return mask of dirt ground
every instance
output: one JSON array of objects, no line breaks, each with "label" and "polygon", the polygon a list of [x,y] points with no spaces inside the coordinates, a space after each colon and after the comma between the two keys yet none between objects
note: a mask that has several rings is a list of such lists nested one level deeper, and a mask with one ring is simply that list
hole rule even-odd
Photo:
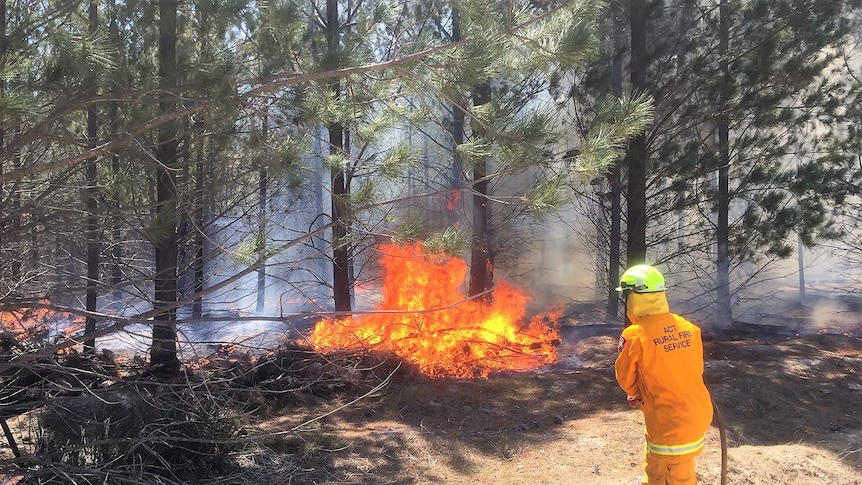
[{"label": "dirt ground", "polygon": [[[279,418],[259,424],[260,431],[278,433],[310,420],[298,434],[279,443],[299,459],[292,464],[271,462],[286,473],[273,473],[271,483],[455,484],[633,484],[640,475],[643,444],[641,411],[629,409],[612,373],[619,330],[609,325],[590,329],[570,328],[564,332],[558,363],[535,372],[493,375],[489,379],[433,381],[395,375],[385,388],[322,418],[337,405],[333,402],[316,408],[286,409]],[[705,378],[725,423],[729,447],[728,484],[862,484],[862,340],[841,335],[824,334],[792,338],[729,340],[707,340]],[[698,479],[705,484],[720,484],[721,461],[719,431],[715,426],[708,432],[706,449],[697,460]]]},{"label": "dirt ground", "polygon": [[[641,411],[630,409],[614,379],[613,367],[620,325],[564,325],[557,363],[534,371],[491,375],[488,379],[432,380],[402,367],[378,388],[370,389],[378,380],[367,379],[370,374],[386,376],[392,361],[373,370],[356,367],[357,383],[351,392],[288,401],[284,408],[269,409],[246,424],[241,440],[250,444],[232,458],[241,467],[228,476],[202,478],[197,484],[246,484],[265,480],[270,485],[295,484],[600,485],[637,483],[642,468],[643,422]],[[769,338],[736,335],[705,338],[705,380],[722,415],[729,444],[728,484],[848,485],[862,482],[862,338],[827,333],[801,337],[773,336]],[[708,431],[706,448],[696,461],[700,483],[719,485],[721,471],[720,432],[715,426]],[[15,483],[20,477],[14,470],[4,477],[0,472],[0,484]],[[0,444],[0,458],[12,458],[8,450]],[[51,483],[97,483],[71,480]]]}]

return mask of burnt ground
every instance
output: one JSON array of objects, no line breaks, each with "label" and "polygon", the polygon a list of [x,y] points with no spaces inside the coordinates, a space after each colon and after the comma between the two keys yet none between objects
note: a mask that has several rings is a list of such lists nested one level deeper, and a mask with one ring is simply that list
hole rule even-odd
[{"label": "burnt ground", "polygon": [[[281,431],[313,418],[298,434],[280,443],[285,449],[301,450],[301,464],[272,483],[465,484],[632,484],[640,472],[643,422],[639,411],[630,410],[614,380],[612,363],[615,358],[618,328],[605,325],[566,329],[558,364],[530,373],[505,373],[478,380],[425,381],[396,374],[386,388],[321,419],[315,419],[336,405],[332,402],[318,408],[286,409],[281,417],[260,424],[261,431]],[[862,340],[834,333],[801,337],[709,339],[705,342],[706,360],[705,379],[723,416],[729,443],[728,484],[862,484]],[[703,484],[720,483],[720,441],[717,427],[709,431],[707,448],[698,459],[698,474]]]}]

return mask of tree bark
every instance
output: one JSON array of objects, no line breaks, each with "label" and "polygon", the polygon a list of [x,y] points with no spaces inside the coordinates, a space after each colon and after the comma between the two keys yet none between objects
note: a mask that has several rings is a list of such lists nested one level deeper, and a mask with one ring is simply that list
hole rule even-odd
[{"label": "tree bark", "polygon": [[[464,177],[463,175],[464,171],[462,161],[457,148],[464,143],[465,135],[465,107],[466,103],[462,97],[452,104],[452,114],[453,118],[452,125],[453,160],[450,185],[452,191],[448,208],[449,220],[450,225],[454,226],[459,220],[458,210],[457,209],[460,205],[460,198],[461,194],[457,192],[462,188]],[[457,7],[453,5],[452,10],[452,31],[451,42],[456,43],[462,40],[460,21],[460,13]]]},{"label": "tree bark", "polygon": [[[120,204],[119,199],[111,203],[113,210],[111,221],[111,260],[112,260],[110,281],[113,294],[112,298],[115,309],[119,310],[119,306],[122,298],[122,293],[120,286],[123,279],[123,274],[120,262],[123,256],[122,220],[119,214]],[[117,102],[111,102],[109,109],[109,120],[111,133],[113,138],[117,138],[119,131],[119,106]],[[118,152],[111,153],[111,172],[115,178],[119,176],[120,170],[120,158]]]},{"label": "tree bark", "polygon": [[[111,275],[109,279],[112,291],[112,305],[115,311],[120,311],[121,307],[122,292],[120,288],[123,278],[123,274],[120,262],[123,256],[122,222],[119,211],[120,207],[120,201],[119,196],[115,201],[109,202],[112,209],[111,222]],[[117,139],[119,134],[119,103],[112,100],[109,104],[109,122],[111,139]],[[110,26],[111,39],[115,46],[119,47],[121,43],[115,3],[111,0],[109,4]],[[110,156],[110,167],[112,178],[117,179],[120,173],[120,157],[118,151],[111,151]],[[117,83],[111,83],[112,92],[117,90]]]},{"label": "tree bark", "polygon": [[[346,183],[346,175],[342,164],[332,166],[330,174],[332,195],[331,206],[333,224],[332,244],[333,248],[333,295],[335,310],[341,312],[349,312],[351,307],[349,254],[349,244],[347,240],[347,226],[349,218],[346,199],[349,189]],[[330,54],[334,54],[339,45],[339,30],[340,32],[338,0],[327,0],[326,21],[326,30],[327,46]],[[335,122],[328,125],[330,155],[344,156],[344,128],[341,123]],[[336,79],[328,85],[336,101],[341,98],[340,80]]]},{"label": "tree bark", "polygon": [[[620,161],[615,161],[608,176],[608,182],[610,186],[610,213],[608,274],[607,319],[615,318],[619,311],[619,296],[615,289],[620,278],[621,252],[621,174]],[[625,27],[623,19],[624,15],[622,7],[618,7],[615,12],[613,26],[613,33],[614,55],[612,63],[612,88],[614,96],[621,97],[623,93],[623,57],[625,45],[624,38]]]},{"label": "tree bark", "polygon": [[[178,226],[177,203],[178,123],[174,121],[163,124],[159,131],[156,153],[159,164],[157,171],[157,195],[156,222],[154,231],[155,263],[155,291],[154,306],[165,310],[156,316],[153,329],[150,365],[166,372],[176,372],[181,367],[177,357],[176,311],[170,307],[177,299]],[[160,34],[158,47],[160,84],[164,93],[159,104],[160,113],[166,114],[175,110],[176,104],[170,91],[176,88],[177,72],[176,44],[177,38],[177,0],[159,0],[159,28]]]},{"label": "tree bark", "polygon": [[805,270],[804,249],[804,245],[801,236],[798,236],[797,245],[797,258],[799,274],[798,276],[799,292],[799,300],[800,306],[806,302],[806,291]]},{"label": "tree bark", "polygon": [[[5,70],[7,59],[8,42],[7,39],[7,9],[6,0],[0,1],[0,69]],[[6,233],[6,223],[5,225],[6,216],[5,211],[0,210],[0,248],[2,248],[3,240],[2,236]],[[5,127],[0,124],[0,153],[5,153]],[[5,96],[6,92],[6,79],[0,76],[0,96]],[[0,180],[0,209],[2,209],[2,195],[4,192],[4,183]],[[4,173],[5,156],[0,159],[0,176]],[[0,271],[0,278],[4,273]]]},{"label": "tree bark", "polygon": [[[98,183],[97,157],[92,157],[85,166],[86,185],[84,189],[85,205],[87,213],[85,227],[87,255],[86,310],[93,313],[97,311],[98,282],[100,277],[100,245],[98,209],[97,197]],[[98,125],[96,104],[91,104],[87,109],[87,136],[90,149],[96,148]],[[94,34],[98,28],[98,9],[96,0],[90,0],[88,11],[89,28],[90,34]],[[87,316],[85,324],[85,334],[91,334],[96,331],[97,320],[91,316]],[[88,353],[95,352],[95,339],[88,339],[83,342],[83,352]],[[95,92],[95,79],[89,79],[90,84]]]},{"label": "tree bark", "polygon": [[[490,299],[490,295],[485,292],[491,289],[493,284],[493,257],[492,236],[490,232],[490,201],[488,197],[487,160],[482,160],[475,163],[473,170],[472,225],[469,296],[476,296],[485,293],[481,299],[486,300]],[[485,81],[474,88],[473,99],[474,108],[481,106],[490,102],[491,90],[489,81]],[[478,137],[483,135],[485,131],[480,122],[474,119],[472,126],[473,137]]]},{"label": "tree bark", "polygon": [[[263,256],[266,250],[267,206],[267,198],[269,175],[268,167],[265,164],[259,171],[258,187],[259,197],[258,232],[259,256]],[[266,266],[264,263],[257,271],[257,291],[256,312],[263,312],[266,301]],[[264,147],[267,141],[268,119],[265,108],[265,113],[262,121],[260,146]]]},{"label": "tree bark", "polygon": [[[646,182],[647,142],[646,135],[641,133],[630,142],[625,159],[627,170],[627,232],[626,265],[628,267],[646,262]],[[632,0],[630,14],[631,58],[631,82],[633,90],[637,92],[646,92],[646,71],[647,63],[646,38],[646,0]]]},{"label": "tree bark", "polygon": [[720,22],[719,29],[720,44],[719,42],[720,70],[723,79],[717,128],[718,136],[719,166],[717,172],[718,193],[717,206],[717,221],[716,232],[717,246],[716,271],[717,277],[716,314],[718,327],[729,328],[732,321],[732,310],[730,290],[729,219],[729,168],[730,164],[729,143],[729,112],[728,99],[731,80],[728,61],[729,26],[728,21],[727,0],[720,0],[719,9]]},{"label": "tree bark", "polygon": [[[193,275],[193,292],[197,295],[203,293],[205,277],[204,259],[206,238],[204,233],[206,225],[207,203],[206,191],[208,186],[206,182],[207,172],[204,165],[208,162],[208,144],[205,140],[200,146],[195,169],[195,207],[193,215],[196,229],[193,241],[193,248],[194,254],[192,263]],[[202,316],[203,297],[196,297],[192,305],[192,318],[198,318]]]},{"label": "tree bark", "polygon": [[[195,231],[192,240],[192,268],[193,286],[192,290],[195,295],[200,295],[204,289],[205,278],[206,224],[209,214],[211,196],[208,193],[211,176],[211,164],[213,160],[215,143],[207,136],[202,136],[208,129],[209,125],[208,118],[204,115],[195,117],[194,133],[201,137],[195,161],[194,211],[192,216],[194,221]],[[210,60],[212,51],[211,34],[212,22],[207,8],[195,9],[198,17],[199,35],[201,41],[199,54],[202,59]],[[201,318],[203,313],[203,298],[199,296],[193,300],[191,313],[193,318]]]},{"label": "tree bark", "polygon": [[[21,215],[22,209],[22,195],[20,190],[13,184],[10,195],[11,203],[11,228],[12,236],[9,241],[19,241],[23,238],[22,229],[23,224]],[[26,251],[23,244],[18,244],[18,251],[15,251],[10,267],[12,277],[16,285],[22,274],[23,267]],[[12,157],[12,166],[14,172],[22,167],[20,151],[16,150]],[[16,130],[20,133],[21,129],[20,124]]]}]

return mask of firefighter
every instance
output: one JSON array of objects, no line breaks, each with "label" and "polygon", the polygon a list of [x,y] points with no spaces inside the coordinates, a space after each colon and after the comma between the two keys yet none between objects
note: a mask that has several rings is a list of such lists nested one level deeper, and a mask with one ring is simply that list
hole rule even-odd
[{"label": "firefighter", "polygon": [[706,432],[712,422],[713,412],[710,395],[703,381],[703,348],[700,329],[684,318],[670,312],[665,292],[665,279],[660,271],[650,265],[635,265],[624,272],[617,290],[625,301],[626,325],[619,340],[615,371],[617,382],[626,393],[629,406],[643,410],[645,424],[645,472],[641,484],[684,485],[697,483],[694,458],[702,451]]}]

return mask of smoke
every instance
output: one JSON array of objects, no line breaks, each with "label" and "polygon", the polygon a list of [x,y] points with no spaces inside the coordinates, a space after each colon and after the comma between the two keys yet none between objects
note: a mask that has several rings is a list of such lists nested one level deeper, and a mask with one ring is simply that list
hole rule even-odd
[{"label": "smoke", "polygon": [[579,243],[578,239],[572,237],[571,227],[561,222],[556,224],[552,219],[544,221],[542,229],[535,235],[536,239],[531,244],[522,246],[526,249],[518,258],[515,281],[528,288],[535,299],[534,304],[546,307],[562,303],[593,301],[599,296],[596,290],[596,267],[590,252]]}]

